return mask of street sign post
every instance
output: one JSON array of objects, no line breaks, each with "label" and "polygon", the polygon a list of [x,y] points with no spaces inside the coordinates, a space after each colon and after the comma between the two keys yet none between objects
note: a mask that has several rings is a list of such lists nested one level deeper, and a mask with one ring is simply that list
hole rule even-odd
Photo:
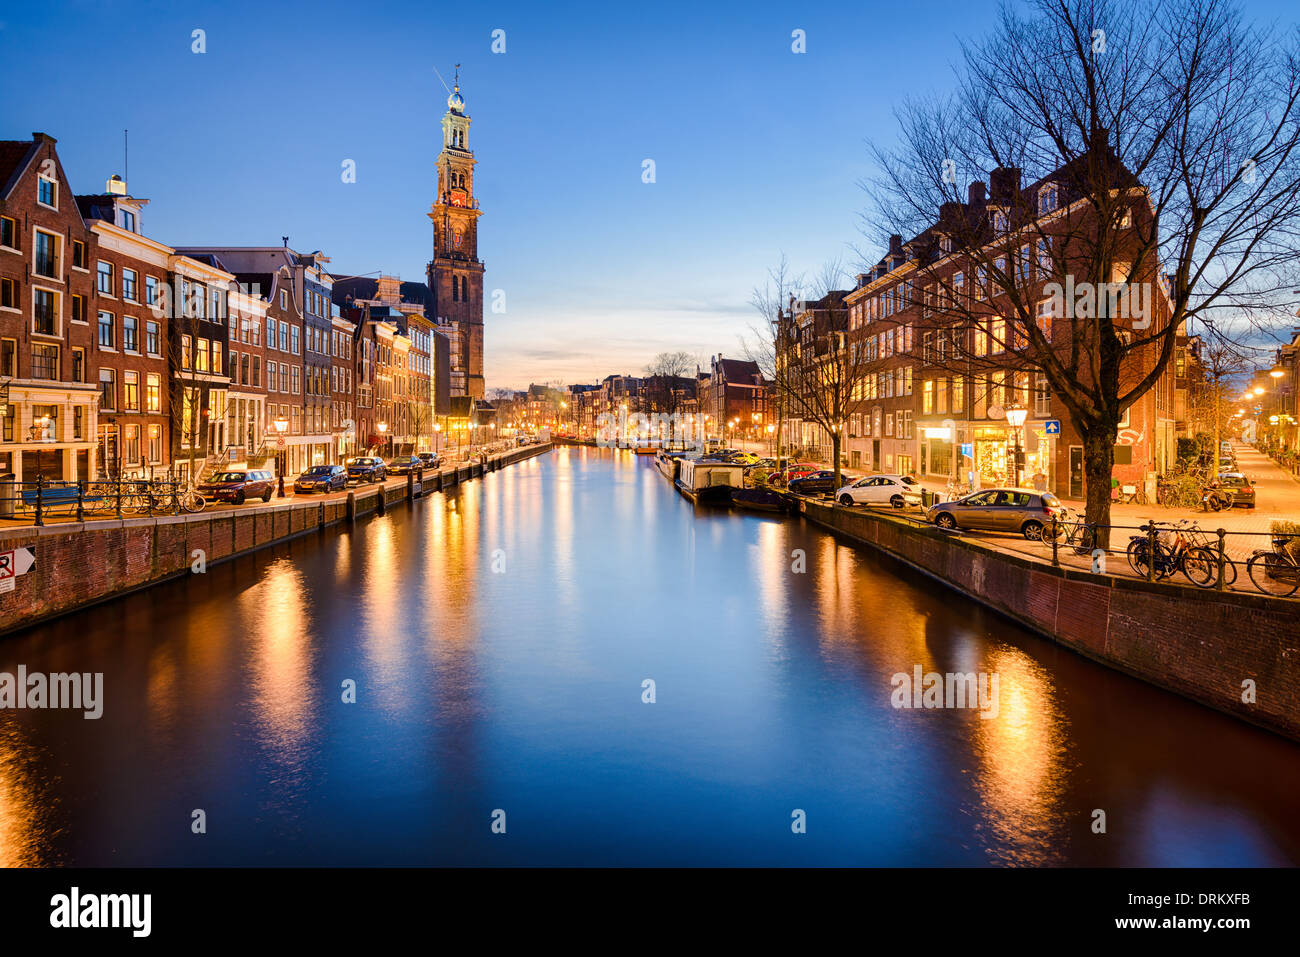
[{"label": "street sign post", "polygon": [[35,557],[32,551],[26,548],[19,548],[10,550],[0,551],[0,593],[14,590],[17,577],[26,574],[34,564]]}]

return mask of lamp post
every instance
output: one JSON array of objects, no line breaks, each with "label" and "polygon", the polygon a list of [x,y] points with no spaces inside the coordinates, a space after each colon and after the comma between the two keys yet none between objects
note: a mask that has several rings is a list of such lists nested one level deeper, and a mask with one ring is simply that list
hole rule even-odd
[{"label": "lamp post", "polygon": [[377,423],[376,428],[380,434],[381,440],[380,444],[381,450],[381,456],[383,450],[387,448],[387,438],[386,434],[388,429],[388,423],[383,421]]},{"label": "lamp post", "polygon": [[284,472],[287,467],[287,458],[286,451],[283,447],[283,437],[289,426],[288,420],[283,418],[276,418],[272,423],[277,433],[277,473],[278,479],[277,498],[285,498]]},{"label": "lamp post", "polygon": [[442,430],[442,424],[436,421],[433,426],[434,436],[434,447],[433,451],[436,457],[439,451],[439,444],[440,434]]},{"label": "lamp post", "polygon": [[1027,409],[1017,404],[1006,407],[1005,413],[1007,421],[1013,430],[1015,440],[1013,469],[1014,475],[1013,485],[1017,488],[1021,487],[1024,455],[1021,440],[1021,431],[1028,413]]},{"label": "lamp post", "polygon": [[1282,416],[1283,410],[1281,406],[1280,386],[1281,380],[1285,375],[1285,370],[1278,365],[1268,372],[1273,381],[1274,393],[1274,402],[1278,415],[1273,419],[1277,425],[1275,443],[1280,448],[1282,444]]},{"label": "lamp post", "polygon": [[768,434],[769,448],[769,458],[773,453],[773,447],[774,435],[776,427],[773,424],[769,424],[766,430]]}]

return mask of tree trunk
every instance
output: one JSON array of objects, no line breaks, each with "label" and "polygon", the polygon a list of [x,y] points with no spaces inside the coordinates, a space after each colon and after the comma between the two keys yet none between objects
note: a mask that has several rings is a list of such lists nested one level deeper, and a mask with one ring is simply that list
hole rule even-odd
[{"label": "tree trunk", "polygon": [[1115,422],[1108,425],[1096,424],[1083,433],[1085,485],[1085,521],[1095,527],[1098,547],[1109,548],[1109,532],[1111,504],[1112,475],[1114,459],[1114,448],[1118,430]]},{"label": "tree trunk", "polygon": [[841,486],[841,479],[840,450],[842,439],[840,431],[836,430],[831,433],[833,465],[834,478],[832,492],[833,498]]}]

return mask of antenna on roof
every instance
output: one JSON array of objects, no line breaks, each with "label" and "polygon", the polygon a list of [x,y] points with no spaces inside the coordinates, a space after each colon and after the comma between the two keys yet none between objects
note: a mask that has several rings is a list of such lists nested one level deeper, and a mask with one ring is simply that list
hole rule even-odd
[{"label": "antenna on roof", "polygon": [[129,185],[130,180],[129,175],[129,130],[124,128],[124,177]]}]

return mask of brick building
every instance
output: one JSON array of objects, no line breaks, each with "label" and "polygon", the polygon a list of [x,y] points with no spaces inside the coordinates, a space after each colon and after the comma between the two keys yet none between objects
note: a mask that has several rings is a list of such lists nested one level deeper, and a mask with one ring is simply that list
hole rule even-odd
[{"label": "brick building", "polygon": [[89,370],[95,342],[92,321],[95,299],[93,264],[98,253],[97,237],[86,227],[56,151],[56,139],[37,132],[30,141],[0,141],[0,447],[0,474],[28,481],[38,476],[71,480],[96,476],[95,447],[98,403],[97,384]]}]

